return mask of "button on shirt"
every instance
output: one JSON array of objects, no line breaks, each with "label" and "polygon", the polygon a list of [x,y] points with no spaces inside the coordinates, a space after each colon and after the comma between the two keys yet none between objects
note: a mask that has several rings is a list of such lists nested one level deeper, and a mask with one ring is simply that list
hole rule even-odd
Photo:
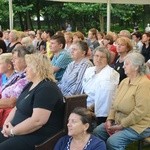
[{"label": "button on shirt", "polygon": [[96,74],[96,69],[95,67],[91,67],[87,69],[84,75],[82,84],[83,88],[83,90],[88,96],[87,101],[87,105],[88,107],[92,105],[94,105],[94,110],[97,118],[98,117],[107,117],[108,115],[109,110],[113,100],[115,93],[117,87],[119,82],[119,73],[114,70],[114,69],[107,65],[107,66],[103,68],[100,72]]},{"label": "button on shirt", "polygon": [[79,94],[81,93],[82,86],[82,82],[81,82],[86,69],[89,67],[93,66],[93,64],[89,60],[88,58],[84,58],[78,63],[77,63],[74,61],[69,64],[64,74],[63,75],[62,79],[59,83],[58,85],[62,92],[64,96],[69,96]]}]

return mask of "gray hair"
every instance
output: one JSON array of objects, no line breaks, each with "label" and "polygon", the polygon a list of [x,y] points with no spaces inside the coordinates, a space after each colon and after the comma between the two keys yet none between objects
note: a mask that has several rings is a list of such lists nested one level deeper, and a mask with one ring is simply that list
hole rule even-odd
[{"label": "gray hair", "polygon": [[109,50],[107,48],[98,46],[99,47],[95,48],[94,53],[94,55],[96,51],[97,51],[101,52],[105,54],[107,59],[107,63],[110,64],[111,58],[111,54]]},{"label": "gray hair", "polygon": [[145,59],[143,55],[137,52],[132,52],[128,54],[127,55],[125,58],[125,59],[129,59],[131,62],[133,66],[138,67],[138,70],[139,74],[142,74],[140,75],[144,74],[148,74],[150,71],[148,67],[145,62]]}]

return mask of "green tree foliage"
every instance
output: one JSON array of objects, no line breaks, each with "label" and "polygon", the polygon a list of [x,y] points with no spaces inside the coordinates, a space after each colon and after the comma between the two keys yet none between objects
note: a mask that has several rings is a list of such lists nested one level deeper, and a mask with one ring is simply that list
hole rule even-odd
[{"label": "green tree foliage", "polygon": [[[56,30],[60,30],[65,29],[65,23],[68,22],[72,25],[74,31],[75,30],[80,30],[84,32],[85,32],[90,28],[94,27],[98,29],[99,30],[106,30],[107,6],[106,4],[78,3],[65,3],[55,2],[40,0],[15,0],[13,1],[14,19],[14,28],[18,28],[23,30],[30,29],[41,29],[52,28]],[[135,23],[139,24],[140,26],[143,22],[143,16],[144,8],[146,8],[142,5],[122,5],[112,4],[111,7],[111,27],[113,30],[128,29],[133,29]],[[8,1],[4,0],[1,0],[0,3],[1,7],[0,14],[0,24],[5,25],[4,28],[8,28],[9,15],[8,10]],[[44,16],[44,21],[40,21],[40,16]],[[34,16],[38,17],[36,21],[34,21]]]},{"label": "green tree foliage", "polygon": [[9,20],[8,15],[9,17],[9,13],[8,9],[9,11],[8,1],[4,0],[0,0],[0,24],[3,30],[4,27],[5,29],[8,28],[9,24]]}]

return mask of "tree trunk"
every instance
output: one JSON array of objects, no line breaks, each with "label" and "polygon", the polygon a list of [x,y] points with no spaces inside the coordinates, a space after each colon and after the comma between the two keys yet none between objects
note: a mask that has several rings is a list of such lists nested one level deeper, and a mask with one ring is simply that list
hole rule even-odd
[{"label": "tree trunk", "polygon": [[104,32],[104,18],[100,13],[99,17],[100,25],[100,31],[103,32]]},{"label": "tree trunk", "polygon": [[24,29],[24,26],[21,13],[18,13],[20,25],[21,26],[21,30],[24,31],[25,27]]},{"label": "tree trunk", "polygon": [[41,29],[40,16],[40,5],[39,0],[36,0],[36,4],[37,12],[36,10],[37,18],[37,25],[38,29]]}]

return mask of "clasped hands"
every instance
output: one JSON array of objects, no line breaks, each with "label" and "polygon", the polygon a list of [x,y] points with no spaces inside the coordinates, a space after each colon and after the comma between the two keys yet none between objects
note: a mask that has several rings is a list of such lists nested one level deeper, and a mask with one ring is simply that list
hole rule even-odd
[{"label": "clasped hands", "polygon": [[118,124],[114,124],[111,120],[107,120],[105,123],[105,128],[109,135],[111,135],[123,129],[122,125]]},{"label": "clasped hands", "polygon": [[14,127],[12,125],[9,121],[7,124],[6,122],[3,126],[3,128],[1,132],[5,137],[7,137],[11,136],[10,130]]}]

